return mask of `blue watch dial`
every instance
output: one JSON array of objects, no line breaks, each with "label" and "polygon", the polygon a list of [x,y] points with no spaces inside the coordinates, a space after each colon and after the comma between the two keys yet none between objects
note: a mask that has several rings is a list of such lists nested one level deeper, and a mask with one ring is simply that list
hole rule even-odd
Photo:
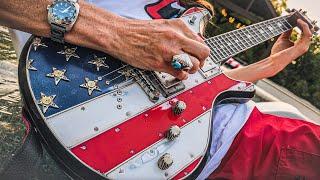
[{"label": "blue watch dial", "polygon": [[67,22],[71,20],[75,17],[76,11],[76,10],[75,6],[71,3],[67,1],[62,1],[55,3],[52,8],[52,13],[55,18],[62,21]]}]

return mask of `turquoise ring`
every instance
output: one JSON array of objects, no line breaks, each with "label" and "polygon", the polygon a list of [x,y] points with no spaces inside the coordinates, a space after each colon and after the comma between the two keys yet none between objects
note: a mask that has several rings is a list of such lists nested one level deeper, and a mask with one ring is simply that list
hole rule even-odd
[{"label": "turquoise ring", "polygon": [[193,66],[192,62],[189,55],[185,53],[184,53],[177,55],[173,56],[171,64],[172,67],[177,70],[186,70],[186,71],[190,70]]}]

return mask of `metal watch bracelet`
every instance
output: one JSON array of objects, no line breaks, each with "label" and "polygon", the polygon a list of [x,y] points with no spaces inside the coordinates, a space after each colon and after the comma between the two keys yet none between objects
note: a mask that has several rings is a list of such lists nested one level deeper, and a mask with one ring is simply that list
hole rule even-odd
[{"label": "metal watch bracelet", "polygon": [[65,27],[54,24],[51,24],[51,40],[56,41],[54,42],[64,43],[64,34],[66,33],[66,29]]}]

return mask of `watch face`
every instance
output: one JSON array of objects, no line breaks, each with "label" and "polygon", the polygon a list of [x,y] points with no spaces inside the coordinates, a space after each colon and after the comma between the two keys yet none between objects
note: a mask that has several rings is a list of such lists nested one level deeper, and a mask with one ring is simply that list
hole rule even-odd
[{"label": "watch face", "polygon": [[55,19],[62,22],[67,23],[71,22],[75,17],[76,13],[76,7],[71,3],[67,1],[59,1],[53,5],[52,8],[52,14],[54,18]]}]

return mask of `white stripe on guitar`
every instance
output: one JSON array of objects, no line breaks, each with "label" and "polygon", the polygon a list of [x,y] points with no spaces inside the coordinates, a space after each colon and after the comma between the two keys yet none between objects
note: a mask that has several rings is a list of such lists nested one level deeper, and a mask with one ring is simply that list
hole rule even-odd
[{"label": "white stripe on guitar", "polygon": [[[211,120],[211,111],[208,111],[197,119],[191,123],[185,126],[181,129],[181,133],[179,137],[175,140],[171,142],[165,139],[156,144],[155,144],[133,158],[119,166],[107,175],[107,178],[112,179],[141,179],[142,176],[146,179],[168,179],[174,177],[178,173],[186,167],[184,166],[192,163],[192,162],[205,154],[207,148],[210,134]],[[173,163],[168,170],[160,170],[157,165],[157,161],[164,153],[169,153],[173,159]]]}]

